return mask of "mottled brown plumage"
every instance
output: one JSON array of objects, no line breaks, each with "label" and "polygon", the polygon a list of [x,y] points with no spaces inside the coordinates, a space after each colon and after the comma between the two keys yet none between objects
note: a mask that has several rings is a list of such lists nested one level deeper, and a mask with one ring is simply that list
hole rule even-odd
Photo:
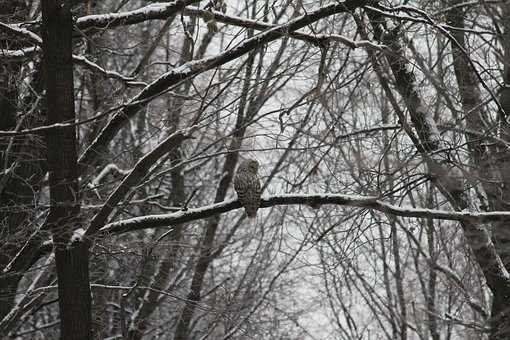
[{"label": "mottled brown plumage", "polygon": [[242,206],[243,206],[248,217],[254,218],[260,205],[261,188],[258,176],[258,162],[254,160],[249,159],[241,162],[234,179],[234,187],[237,193],[238,198]]}]

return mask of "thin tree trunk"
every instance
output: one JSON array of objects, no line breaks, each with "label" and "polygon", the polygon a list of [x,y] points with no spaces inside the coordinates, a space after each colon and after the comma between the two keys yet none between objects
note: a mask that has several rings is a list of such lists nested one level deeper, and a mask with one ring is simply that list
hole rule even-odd
[{"label": "thin tree trunk", "polygon": [[[440,334],[437,319],[436,296],[437,278],[436,269],[431,266],[437,261],[437,255],[435,250],[434,221],[431,219],[426,219],[426,227],[428,251],[432,263],[429,263],[427,289],[427,294],[425,298],[427,306],[427,314],[429,332],[432,340],[440,340]],[[429,207],[432,207],[433,201],[432,188],[429,188],[428,196],[427,198]]]}]

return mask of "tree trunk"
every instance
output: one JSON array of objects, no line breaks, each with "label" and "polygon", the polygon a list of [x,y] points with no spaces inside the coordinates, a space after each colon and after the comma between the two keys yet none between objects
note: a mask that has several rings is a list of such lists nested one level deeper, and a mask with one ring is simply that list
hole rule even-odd
[{"label": "tree trunk", "polygon": [[[89,253],[87,244],[79,240],[71,241],[73,231],[80,227],[79,216],[80,212],[78,187],[77,145],[75,127],[50,129],[46,137],[48,150],[47,155],[49,175],[51,207],[48,218],[53,238],[57,270],[61,339],[69,340],[78,339],[92,339],[91,302],[88,267]],[[71,122],[75,120],[74,99],[74,89],[72,55],[72,16],[68,4],[62,0],[47,0],[42,2],[43,26],[43,57],[45,74],[48,124]]]}]

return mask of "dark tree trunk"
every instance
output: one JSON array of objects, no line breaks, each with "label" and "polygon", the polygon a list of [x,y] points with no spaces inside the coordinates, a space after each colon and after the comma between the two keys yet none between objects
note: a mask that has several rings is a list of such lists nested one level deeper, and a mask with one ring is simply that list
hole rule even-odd
[{"label": "dark tree trunk", "polygon": [[[51,129],[47,134],[47,155],[49,174],[51,204],[49,222],[53,238],[57,270],[61,339],[92,339],[91,300],[88,266],[89,252],[87,244],[79,240],[72,242],[71,238],[74,230],[81,225],[79,218],[80,211],[78,186],[77,145],[75,127]],[[72,59],[72,16],[67,2],[62,0],[44,0],[42,4],[43,23],[42,32],[43,36],[44,66],[45,71],[48,124],[67,122],[73,122],[75,118],[74,101],[74,89]]]}]

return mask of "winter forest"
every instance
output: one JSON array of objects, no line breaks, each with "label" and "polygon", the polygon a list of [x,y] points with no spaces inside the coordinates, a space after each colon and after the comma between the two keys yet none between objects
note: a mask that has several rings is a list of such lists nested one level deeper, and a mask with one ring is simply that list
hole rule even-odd
[{"label": "winter forest", "polygon": [[[143,0],[0,0],[0,339],[98,339],[241,340],[256,339],[279,340],[501,340],[510,339],[510,0],[178,0],[166,2]],[[258,179],[262,193],[249,193],[259,208],[254,218],[246,215],[236,182],[244,162],[258,163]]]}]

